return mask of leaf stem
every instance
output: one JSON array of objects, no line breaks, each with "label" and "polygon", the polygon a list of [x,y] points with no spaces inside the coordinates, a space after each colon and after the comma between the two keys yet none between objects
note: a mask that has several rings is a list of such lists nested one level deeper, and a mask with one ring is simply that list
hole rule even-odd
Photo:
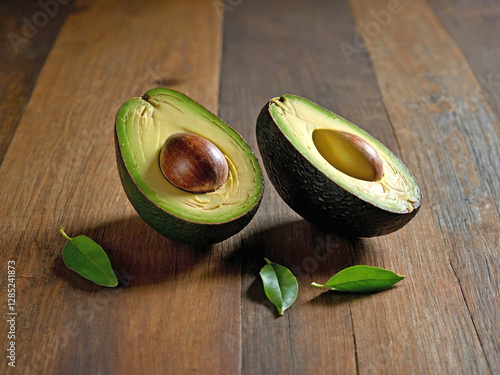
[{"label": "leaf stem", "polygon": [[264,258],[264,260],[268,263],[266,264],[271,264],[272,263],[268,258]]},{"label": "leaf stem", "polygon": [[314,282],[312,282],[311,285],[315,287],[321,288],[325,287],[325,285],[316,283]]},{"label": "leaf stem", "polygon": [[59,230],[62,235],[69,241],[70,241],[73,239],[67,235],[64,230],[63,226],[62,226],[58,228],[60,229]]}]

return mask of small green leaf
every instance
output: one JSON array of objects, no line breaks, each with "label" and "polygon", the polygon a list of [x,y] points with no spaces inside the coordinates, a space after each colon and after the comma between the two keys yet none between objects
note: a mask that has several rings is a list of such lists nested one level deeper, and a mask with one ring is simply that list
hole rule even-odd
[{"label": "small green leaf", "polygon": [[81,235],[71,239],[64,231],[63,226],[58,229],[64,237],[69,241],[64,248],[62,256],[64,262],[67,267],[75,272],[101,286],[114,287],[118,286],[118,281],[113,271],[108,257],[100,245],[96,243],[91,239],[85,236]]},{"label": "small green leaf", "polygon": [[392,271],[381,268],[362,265],[349,267],[337,273],[324,285],[318,284],[313,282],[311,285],[318,287],[329,288],[333,290],[345,292],[358,292],[363,293],[381,291],[391,287],[406,277],[398,275]]},{"label": "small green leaf", "polygon": [[264,290],[267,297],[277,308],[280,315],[283,315],[284,311],[292,305],[296,299],[298,292],[298,284],[296,279],[289,269],[280,265],[273,263],[266,258],[264,258],[268,264],[261,269],[260,273],[264,286]]}]

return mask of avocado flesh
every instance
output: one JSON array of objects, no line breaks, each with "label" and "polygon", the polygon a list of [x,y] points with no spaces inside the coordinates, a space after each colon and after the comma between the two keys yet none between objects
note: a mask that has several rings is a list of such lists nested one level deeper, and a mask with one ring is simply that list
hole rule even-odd
[{"label": "avocado flesh", "polygon": [[[142,98],[134,98],[126,102],[117,113],[115,137],[117,149],[117,159],[122,183],[131,202],[146,222],[165,236],[181,242],[192,243],[214,243],[224,239],[242,229],[254,214],[261,200],[263,187],[262,174],[257,160],[252,151],[239,134],[217,117],[186,96],[173,90],[159,88],[148,91]],[[159,164],[159,154],[167,138],[174,134],[186,132],[200,135],[216,145],[224,155],[228,163],[229,173],[227,181],[219,188],[213,192],[200,194],[191,193],[180,189],[171,184],[162,174]]]},{"label": "avocado flesh", "polygon": [[[378,141],[365,132],[341,117],[303,98],[291,94],[269,100],[258,116],[256,129],[258,145],[267,174],[282,199],[295,211],[309,222],[330,233],[337,233],[351,237],[370,237],[383,235],[396,231],[408,223],[418,213],[423,198],[421,189],[411,173],[402,162]],[[382,178],[378,176],[373,180],[352,177],[358,174],[348,170],[341,171],[328,161],[336,159],[336,148],[328,149],[332,132],[350,133],[358,137],[375,149],[383,164]],[[349,156],[356,164],[359,159]],[[360,167],[361,172],[366,172],[365,167]]]},{"label": "avocado flesh", "polygon": [[[364,131],[341,117],[323,109],[311,102],[298,97],[284,95],[283,102],[278,98],[272,100],[270,111],[275,122],[302,155],[328,177],[343,188],[370,203],[394,212],[408,213],[414,210],[421,199],[421,192],[413,177],[406,168],[384,145]],[[324,130],[342,131],[352,133],[362,138],[374,148],[383,160],[384,170],[383,177],[377,181],[368,181],[352,177],[338,170],[329,163],[318,149],[317,145],[320,141],[313,142],[313,132],[321,131],[324,144],[328,144],[328,132]],[[335,154],[336,150],[332,148],[328,152]],[[328,151],[323,151],[324,155]]]}]

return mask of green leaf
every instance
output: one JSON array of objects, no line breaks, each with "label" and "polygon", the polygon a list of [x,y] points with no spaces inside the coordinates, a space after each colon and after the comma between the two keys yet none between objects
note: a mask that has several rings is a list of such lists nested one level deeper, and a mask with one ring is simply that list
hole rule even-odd
[{"label": "green leaf", "polygon": [[267,297],[277,308],[280,315],[283,315],[284,311],[292,305],[296,299],[298,292],[298,284],[296,279],[289,269],[280,265],[273,263],[266,258],[264,258],[268,264],[261,269],[260,273],[264,286],[264,290]]},{"label": "green leaf", "polygon": [[313,282],[311,285],[318,287],[329,288],[333,290],[345,292],[359,292],[361,293],[381,291],[389,288],[398,282],[405,278],[405,276],[401,276],[389,270],[381,268],[362,265],[349,267],[337,273],[324,285],[318,284]]},{"label": "green leaf", "polygon": [[81,235],[71,239],[64,231],[63,226],[58,229],[68,241],[63,250],[62,258],[66,266],[83,277],[90,280],[99,285],[109,287],[117,287],[118,281],[113,271],[108,257],[100,245],[96,243],[91,239],[85,236]]}]

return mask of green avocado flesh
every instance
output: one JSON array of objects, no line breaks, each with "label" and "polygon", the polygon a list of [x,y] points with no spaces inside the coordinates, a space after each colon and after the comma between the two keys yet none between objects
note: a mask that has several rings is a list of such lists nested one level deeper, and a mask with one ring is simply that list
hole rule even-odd
[{"label": "green avocado flesh", "polygon": [[[363,130],[339,116],[303,98],[292,95],[285,95],[280,98],[274,98],[262,110],[257,123],[257,139],[266,169],[273,184],[286,203],[306,219],[330,232],[337,232],[355,236],[366,237],[386,234],[398,229],[407,223],[417,213],[422,201],[422,193],[419,185],[405,165],[381,143]],[[383,174],[374,178],[370,178],[372,163],[350,144],[344,145],[338,136],[339,132],[359,139],[366,149],[371,149],[383,170]],[[276,162],[276,160],[287,160],[287,163]]]},{"label": "green avocado flesh", "polygon": [[[252,151],[239,134],[217,117],[186,96],[174,90],[159,88],[148,91],[142,98],[134,98],[126,102],[119,110],[116,119],[116,139],[118,164],[123,185],[131,202],[146,222],[166,236],[182,242],[217,242],[242,229],[241,224],[248,222],[255,212],[262,196],[263,184],[261,170],[257,160]],[[226,158],[229,168],[228,179],[222,186],[213,192],[198,194],[187,192],[172,185],[163,175],[159,165],[159,153],[167,138],[176,133],[192,133],[205,138],[217,146]],[[229,231],[222,225],[231,223]]]}]

